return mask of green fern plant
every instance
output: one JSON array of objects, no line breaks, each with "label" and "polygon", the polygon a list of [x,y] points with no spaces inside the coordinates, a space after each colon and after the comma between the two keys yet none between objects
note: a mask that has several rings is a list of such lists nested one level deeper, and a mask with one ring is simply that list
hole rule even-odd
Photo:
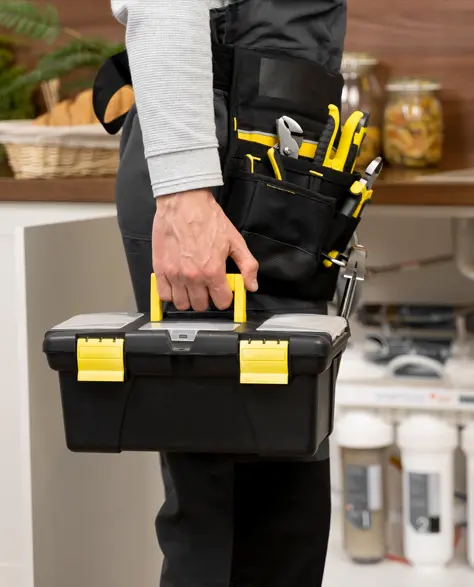
[{"label": "green fern plant", "polygon": [[[21,87],[5,95],[0,95],[0,120],[20,120],[32,118],[35,114],[32,92],[30,88],[26,87]],[[15,65],[14,48],[10,39],[0,36],[0,88],[10,85],[17,79],[25,74],[25,69],[19,66]],[[6,158],[4,147],[0,144],[0,165],[5,164]]]},{"label": "green fern plant", "polygon": [[[36,88],[42,83],[66,76],[80,70],[86,77],[80,85],[91,85],[93,74],[107,58],[121,51],[124,47],[123,43],[110,42],[98,39],[84,37],[78,32],[72,29],[61,25],[58,12],[53,4],[39,5],[30,0],[0,0],[0,27],[29,40],[42,42],[49,48],[39,59],[34,69],[18,77],[5,85],[0,86],[0,96],[8,94],[21,88]],[[62,38],[66,39],[64,43],[57,48],[52,49],[48,47],[53,43],[57,44]]]},{"label": "green fern plant", "polygon": [[[15,90],[4,95],[0,93],[0,120],[25,119],[34,116],[34,107],[31,88],[27,87],[20,87]],[[26,73],[25,69],[15,64],[13,45],[9,39],[0,37],[0,88],[6,87],[12,84]]]}]

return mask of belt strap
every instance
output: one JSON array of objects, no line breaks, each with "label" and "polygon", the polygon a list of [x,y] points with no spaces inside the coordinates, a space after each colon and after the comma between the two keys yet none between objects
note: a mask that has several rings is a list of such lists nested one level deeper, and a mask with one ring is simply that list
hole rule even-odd
[{"label": "belt strap", "polygon": [[[127,113],[112,121],[106,122],[105,116],[108,105],[113,96],[124,86],[132,85],[132,81],[127,51],[125,50],[107,59],[99,70],[94,81],[93,92],[93,105],[95,114],[106,131],[112,135],[118,133],[123,126]],[[221,45],[213,45],[213,62],[214,88],[229,92],[232,83],[233,61],[233,52],[232,47]]]},{"label": "belt strap", "polygon": [[123,51],[106,60],[100,69],[95,79],[93,89],[93,106],[95,114],[102,125],[109,134],[116,134],[122,127],[126,117],[126,113],[114,120],[109,122],[105,122],[105,116],[108,105],[113,96],[123,87],[132,84],[131,76],[127,51]]}]

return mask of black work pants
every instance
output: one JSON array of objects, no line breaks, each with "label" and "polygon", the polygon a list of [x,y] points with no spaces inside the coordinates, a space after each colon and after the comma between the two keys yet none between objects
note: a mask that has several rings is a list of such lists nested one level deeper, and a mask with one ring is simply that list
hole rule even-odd
[{"label": "black work pants", "polygon": [[[174,454],[165,454],[161,457],[166,500],[156,520],[157,537],[165,557],[161,587],[320,587],[323,576],[330,522],[330,488],[328,447],[326,442],[314,459],[303,461],[246,460],[229,456]],[[118,216],[138,308],[145,313],[149,308],[149,280],[152,269],[151,230],[155,207],[145,160],[138,118],[134,110],[130,114],[123,129],[121,162],[117,180],[117,202]],[[254,295],[248,301],[249,310],[278,312],[325,312],[325,307],[319,304]]]}]

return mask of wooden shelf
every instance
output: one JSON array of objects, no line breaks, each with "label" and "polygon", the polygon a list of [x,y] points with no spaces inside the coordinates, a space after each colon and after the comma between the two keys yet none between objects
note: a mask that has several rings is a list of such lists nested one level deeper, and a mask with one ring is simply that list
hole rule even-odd
[{"label": "wooden shelf", "polygon": [[402,170],[389,168],[384,171],[376,184],[372,203],[376,205],[397,206],[474,206],[474,170]]},{"label": "wooden shelf", "polygon": [[114,203],[114,188],[115,180],[111,178],[58,179],[38,180],[18,180],[6,178],[0,178],[0,201],[9,202],[34,202],[109,203]]},{"label": "wooden shelf", "polygon": [[[474,171],[464,170],[446,172],[434,171],[411,171],[387,169],[377,181],[373,201],[373,205],[398,206],[474,206]],[[52,179],[48,180],[17,180],[6,176],[6,171],[3,171],[3,177],[0,173],[0,201],[19,202],[65,202],[114,203],[114,178]]]}]

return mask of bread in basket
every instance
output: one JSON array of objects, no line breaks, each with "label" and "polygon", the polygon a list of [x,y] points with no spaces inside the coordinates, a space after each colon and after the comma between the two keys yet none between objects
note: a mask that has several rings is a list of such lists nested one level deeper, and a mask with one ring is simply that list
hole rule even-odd
[{"label": "bread in basket", "polygon": [[[74,98],[60,101],[48,112],[31,121],[12,121],[0,122],[0,143],[4,143],[9,163],[16,178],[21,179],[62,177],[107,176],[116,174],[119,155],[119,136],[109,136],[100,124],[93,111],[92,90],[85,90]],[[106,113],[106,121],[113,120],[129,110],[134,102],[133,90],[129,87],[124,87],[112,98]]]}]

